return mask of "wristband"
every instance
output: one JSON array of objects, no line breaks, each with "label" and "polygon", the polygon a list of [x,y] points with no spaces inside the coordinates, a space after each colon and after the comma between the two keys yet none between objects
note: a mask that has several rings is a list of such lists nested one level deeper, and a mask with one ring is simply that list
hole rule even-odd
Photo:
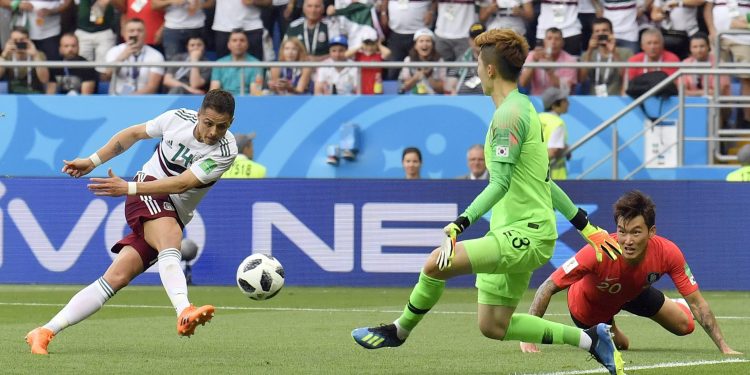
[{"label": "wristband", "polygon": [[574,217],[569,220],[571,223],[577,230],[582,231],[589,223],[587,216],[587,212],[579,207],[578,211]]},{"label": "wristband", "polygon": [[463,231],[469,227],[471,223],[470,222],[468,218],[464,216],[459,216],[453,223],[457,225],[459,227],[460,231],[459,233],[463,232]]},{"label": "wristband", "polygon": [[101,166],[102,162],[100,158],[96,152],[89,157],[90,161],[91,160],[95,167]]},{"label": "wristband", "polygon": [[127,195],[136,195],[137,193],[137,183],[133,181],[129,182],[128,183],[128,190]]}]

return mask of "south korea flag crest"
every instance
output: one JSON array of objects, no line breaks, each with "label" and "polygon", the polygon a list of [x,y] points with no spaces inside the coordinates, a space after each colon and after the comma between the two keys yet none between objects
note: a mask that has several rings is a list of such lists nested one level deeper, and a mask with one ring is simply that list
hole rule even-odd
[{"label": "south korea flag crest", "polygon": [[507,158],[509,154],[509,151],[508,146],[497,146],[496,149],[496,156],[499,157]]}]

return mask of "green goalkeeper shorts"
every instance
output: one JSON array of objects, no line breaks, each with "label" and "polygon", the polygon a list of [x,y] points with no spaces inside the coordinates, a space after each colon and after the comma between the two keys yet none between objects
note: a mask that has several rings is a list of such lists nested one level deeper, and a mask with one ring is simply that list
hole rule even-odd
[{"label": "green goalkeeper shorts", "polygon": [[526,231],[516,228],[509,227],[490,232],[484,237],[461,242],[465,248],[473,270],[477,275],[475,284],[478,289],[478,304],[497,305],[516,307],[528,287],[532,273],[550,260],[554,250],[555,240],[541,240],[530,237]]}]

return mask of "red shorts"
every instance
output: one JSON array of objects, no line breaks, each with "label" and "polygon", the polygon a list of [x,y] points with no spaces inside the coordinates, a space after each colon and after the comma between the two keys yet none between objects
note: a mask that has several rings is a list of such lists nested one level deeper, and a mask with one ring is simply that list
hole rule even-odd
[{"label": "red shorts", "polygon": [[[119,253],[124,246],[132,246],[139,254],[143,262],[144,269],[146,269],[156,262],[158,257],[158,251],[149,245],[145,239],[143,227],[144,222],[164,217],[174,217],[182,229],[184,227],[169,196],[170,195],[133,195],[126,198],[125,214],[127,222],[132,232],[116,243],[110,250],[114,253]],[[156,178],[139,172],[133,180],[139,182],[156,180]]]}]

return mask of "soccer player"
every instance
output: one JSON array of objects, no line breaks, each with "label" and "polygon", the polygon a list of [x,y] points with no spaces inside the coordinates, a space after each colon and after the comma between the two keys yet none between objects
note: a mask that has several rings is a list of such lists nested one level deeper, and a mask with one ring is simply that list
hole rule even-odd
[{"label": "soccer player", "polygon": [[215,309],[210,305],[195,307],[188,300],[186,280],[180,265],[181,255],[179,248],[183,237],[183,228],[191,219],[195,208],[210,188],[232,164],[237,154],[234,136],[228,130],[233,120],[235,104],[232,94],[221,90],[211,90],[205,96],[198,112],[186,109],[170,110],[145,123],[128,127],[114,135],[103,147],[89,157],[64,162],[62,172],[76,178],[86,175],[103,163],[121,154],[140,140],[161,136],[161,142],[150,159],[130,183],[117,176],[109,169],[107,178],[91,178],[88,187],[96,196],[126,196],[125,216],[132,232],[114,245],[110,251],[119,254],[101,277],[77,293],[62,310],[46,324],[27,333],[26,340],[34,354],[48,354],[47,348],[51,339],[65,328],[79,322],[95,313],[118,291],[158,260],[160,278],[177,314],[177,333],[181,336],[191,336],[198,324],[202,325],[211,320]]},{"label": "soccer player", "polygon": [[[720,328],[708,304],[702,296],[697,283],[679,248],[668,239],[656,235],[655,218],[655,205],[649,197],[638,191],[632,191],[623,195],[614,205],[614,217],[617,227],[617,234],[611,236],[617,239],[623,250],[622,260],[597,262],[592,247],[586,246],[554,272],[539,288],[528,313],[542,318],[553,294],[568,288],[568,305],[573,322],[579,327],[588,328],[599,323],[611,324],[617,349],[626,350],[629,346],[629,340],[615,324],[613,316],[623,309],[636,315],[650,318],[675,335],[682,336],[691,333],[694,328],[693,315],[723,354],[742,354],[729,347],[725,341]],[[663,274],[668,274],[684,299],[674,300],[665,298],[664,294],[652,286]],[[535,344],[521,342],[521,349],[525,352],[538,352]]]},{"label": "soccer player", "polygon": [[[367,349],[400,346],[430,309],[437,303],[444,290],[447,279],[464,274],[477,273],[479,329],[487,337],[499,340],[514,340],[550,344],[566,344],[587,350],[613,374],[623,374],[623,361],[611,338],[608,325],[602,324],[586,330],[549,321],[526,314],[513,314],[529,283],[533,271],[548,262],[552,255],[557,235],[552,202],[579,229],[586,231],[594,228],[563,192],[549,179],[548,158],[538,117],[528,97],[518,92],[516,84],[529,49],[525,39],[509,29],[495,29],[480,34],[475,40],[480,49],[477,69],[485,95],[491,96],[496,107],[486,138],[484,150],[490,177],[487,187],[456,220],[444,228],[447,237],[442,246],[429,255],[402,315],[390,325],[358,328],[351,333],[356,342]],[[489,233],[484,237],[456,243],[456,237],[491,208],[492,214]],[[602,245],[604,230],[596,230],[587,236],[598,245]]]}]

